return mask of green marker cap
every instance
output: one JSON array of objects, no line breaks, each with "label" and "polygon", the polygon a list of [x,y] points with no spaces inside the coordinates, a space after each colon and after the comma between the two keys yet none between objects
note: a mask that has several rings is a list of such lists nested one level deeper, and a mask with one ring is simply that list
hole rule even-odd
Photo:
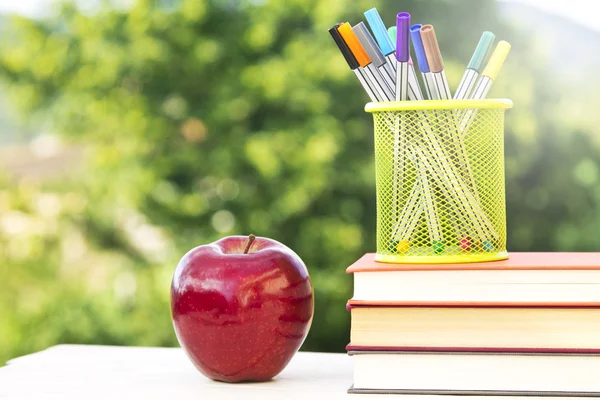
[{"label": "green marker cap", "polygon": [[387,31],[390,38],[391,39],[395,49],[396,46],[397,34],[397,27],[395,26],[391,26],[393,27],[389,27]]}]

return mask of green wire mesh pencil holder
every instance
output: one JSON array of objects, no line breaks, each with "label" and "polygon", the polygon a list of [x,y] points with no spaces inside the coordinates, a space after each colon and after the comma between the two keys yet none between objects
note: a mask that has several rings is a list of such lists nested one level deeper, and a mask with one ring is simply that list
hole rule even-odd
[{"label": "green wire mesh pencil holder", "polygon": [[504,149],[504,112],[513,106],[511,100],[484,100],[415,101],[368,103],[364,110],[373,114],[374,124],[377,209],[377,261],[392,263],[455,263],[493,261],[509,258],[506,249],[506,223]]}]

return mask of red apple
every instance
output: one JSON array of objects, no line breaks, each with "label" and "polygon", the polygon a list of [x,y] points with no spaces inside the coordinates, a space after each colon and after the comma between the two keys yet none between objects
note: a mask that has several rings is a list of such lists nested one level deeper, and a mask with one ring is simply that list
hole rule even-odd
[{"label": "red apple", "polygon": [[194,248],[181,259],[175,271],[171,287],[171,309],[174,328],[180,344],[197,368],[209,378],[228,382],[269,380],[282,371],[303,343],[311,325],[313,313],[313,291],[307,269],[300,257],[286,246],[272,239],[252,235],[227,237],[213,243]]}]

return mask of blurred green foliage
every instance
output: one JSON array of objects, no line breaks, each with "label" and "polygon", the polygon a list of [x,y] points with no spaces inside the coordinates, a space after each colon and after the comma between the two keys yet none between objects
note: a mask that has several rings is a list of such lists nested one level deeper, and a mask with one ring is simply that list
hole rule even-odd
[{"label": "blurred green foliage", "polygon": [[[345,268],[375,245],[375,196],[371,116],[363,112],[366,97],[326,32],[338,20],[358,22],[366,8],[377,7],[390,25],[397,10],[397,1],[290,0],[286,1],[219,0],[137,1],[131,9],[106,8],[94,14],[84,14],[67,4],[52,19],[36,20],[14,17],[0,39],[0,73],[6,93],[25,121],[36,117],[71,146],[80,146],[85,165],[58,179],[0,177],[0,361],[58,343],[90,343],[168,346],[177,345],[170,321],[168,293],[172,273],[179,258],[190,248],[232,234],[255,234],[274,238],[293,248],[306,262],[315,286],[316,315],[304,350],[342,351],[349,340],[349,318],[344,306],[353,289]],[[518,26],[506,25],[496,14],[494,1],[412,1],[401,3],[416,21],[433,22],[444,53],[448,77],[455,88],[482,30],[490,30],[513,44],[513,51],[490,96],[513,98],[516,107],[508,113],[506,154],[509,231],[509,250],[600,250],[597,205],[600,199],[598,141],[592,116],[573,120],[562,114],[566,101],[559,82],[547,85],[551,75],[536,62],[540,55]]]}]

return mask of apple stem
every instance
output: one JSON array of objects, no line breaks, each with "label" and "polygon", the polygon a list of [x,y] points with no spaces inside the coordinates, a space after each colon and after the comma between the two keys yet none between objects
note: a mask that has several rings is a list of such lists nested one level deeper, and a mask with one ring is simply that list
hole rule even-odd
[{"label": "apple stem", "polygon": [[248,252],[252,244],[256,238],[254,234],[250,234],[248,237],[248,240],[247,245],[244,251],[244,254],[248,254]]}]

